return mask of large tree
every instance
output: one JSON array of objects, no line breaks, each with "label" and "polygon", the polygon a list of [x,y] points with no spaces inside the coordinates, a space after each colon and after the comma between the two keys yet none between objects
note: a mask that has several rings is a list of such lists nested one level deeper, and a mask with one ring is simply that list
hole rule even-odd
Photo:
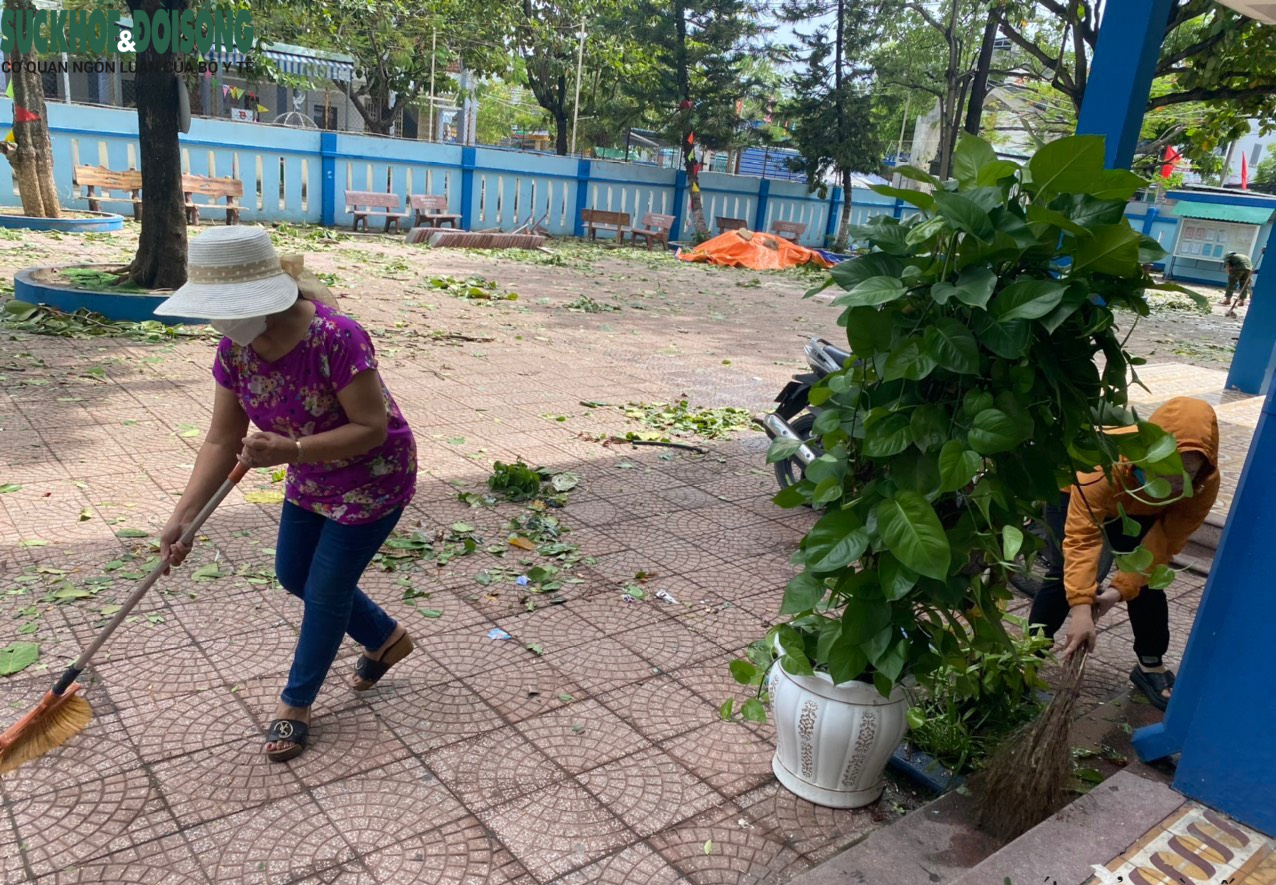
[{"label": "large tree", "polygon": [[686,172],[690,213],[698,240],[709,236],[698,179],[704,148],[725,147],[733,142],[740,122],[736,110],[736,101],[752,88],[746,70],[750,51],[760,51],[753,41],[761,32],[754,0],[634,0],[628,11],[633,37],[650,48],[649,64],[627,80],[622,87],[634,98],[649,103],[654,126],[682,146],[681,164]]},{"label": "large tree", "polygon": [[[137,59],[136,86],[142,190],[142,219],[138,251],[128,269],[130,280],[145,288],[174,289],[186,282],[187,238],[179,136],[180,90],[186,90],[184,79],[173,71],[178,57],[171,44],[160,53],[152,40]],[[187,0],[128,0],[129,10],[135,14],[143,10],[152,17],[161,10],[168,10],[175,15],[187,8]]]},{"label": "large tree", "polygon": [[834,24],[821,26],[809,32],[797,27],[798,52],[806,55],[806,66],[792,79],[793,97],[786,109],[793,122],[793,140],[802,157],[801,167],[813,187],[831,172],[837,176],[845,195],[835,248],[841,251],[847,247],[852,207],[852,173],[877,170],[882,157],[882,141],[873,121],[872,100],[867,91],[872,71],[868,56],[869,49],[880,37],[884,2],[854,2],[850,0],[792,0],[783,7],[782,16],[793,24],[832,17]]},{"label": "large tree", "polygon": [[[1247,119],[1256,118],[1265,130],[1276,122],[1276,42],[1271,39],[1270,28],[1210,0],[1174,0],[1147,110],[1154,117],[1152,138],[1145,140],[1140,152],[1155,155],[1166,145],[1180,141],[1198,160],[1249,129]],[[1092,81],[1090,67],[1100,27],[1102,3],[1092,0],[1018,0],[1009,4],[1001,31],[1051,73],[1048,81],[1079,110]]]},{"label": "large tree", "polygon": [[354,58],[358,84],[333,80],[335,86],[347,95],[369,132],[389,135],[401,110],[419,103],[429,89],[432,58],[437,79],[450,62],[458,61],[474,74],[503,73],[508,67],[507,37],[510,24],[510,5],[499,0],[432,0],[427,4],[412,0],[278,0],[274,3],[254,5],[254,22],[263,38],[351,54]]},{"label": "large tree", "polygon": [[[60,217],[60,205],[53,173],[53,156],[46,111],[42,79],[35,66],[37,59],[35,51],[21,52],[15,42],[6,60],[11,64],[10,78],[14,106],[13,141],[0,141],[0,149],[11,164],[25,215],[36,217]],[[35,10],[32,0],[6,0],[5,8],[19,15]]]}]

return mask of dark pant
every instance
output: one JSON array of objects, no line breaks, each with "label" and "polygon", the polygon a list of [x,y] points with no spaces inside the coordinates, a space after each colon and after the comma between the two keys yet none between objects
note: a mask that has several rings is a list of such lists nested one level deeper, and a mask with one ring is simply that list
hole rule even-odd
[{"label": "dark pant", "polygon": [[[1028,623],[1041,626],[1048,637],[1053,637],[1066,619],[1070,610],[1063,582],[1063,555],[1061,547],[1070,496],[1064,493],[1057,504],[1047,506],[1045,512],[1047,532],[1046,548],[1043,552],[1046,566],[1046,578],[1034,601]],[[1134,652],[1146,666],[1154,666],[1160,663],[1169,646],[1168,602],[1164,591],[1144,587],[1138,596],[1127,603],[1134,639]],[[1128,553],[1136,549],[1155,521],[1156,517],[1135,517],[1141,529],[1135,536],[1125,535],[1120,519],[1107,523],[1104,528],[1108,543],[1116,553]],[[1096,575],[1096,580],[1102,581],[1102,575]]]},{"label": "dark pant", "polygon": [[282,512],[276,554],[276,575],[286,591],[304,600],[304,614],[288,682],[281,696],[283,703],[295,707],[311,707],[339,649],[344,634],[348,633],[356,643],[374,650],[387,642],[396,627],[396,622],[356,586],[362,574],[400,519],[401,509],[371,524],[344,525],[285,501]]}]

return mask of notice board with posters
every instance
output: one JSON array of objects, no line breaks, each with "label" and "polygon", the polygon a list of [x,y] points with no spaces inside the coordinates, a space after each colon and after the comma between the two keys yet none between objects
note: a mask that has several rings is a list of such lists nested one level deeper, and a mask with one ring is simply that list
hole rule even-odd
[{"label": "notice board with posters", "polygon": [[1184,218],[1181,222],[1180,234],[1177,240],[1174,253],[1176,257],[1221,262],[1227,253],[1236,252],[1248,256],[1253,254],[1260,228],[1256,225],[1250,224],[1225,222],[1195,218]]}]

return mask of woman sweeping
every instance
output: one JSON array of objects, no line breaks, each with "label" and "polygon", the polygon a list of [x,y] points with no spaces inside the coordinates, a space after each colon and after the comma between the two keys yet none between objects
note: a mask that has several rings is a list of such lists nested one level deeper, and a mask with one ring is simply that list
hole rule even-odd
[{"label": "woman sweeping", "polygon": [[[212,228],[190,242],[188,281],[155,311],[159,314],[207,319],[222,336],[212,370],[216,384],[211,424],[182,498],[161,536],[162,556],[176,566],[191,552],[178,539],[238,460],[253,468],[288,465],[286,491],[276,547],[276,574],[284,589],[304,602],[303,620],[289,675],[267,734],[266,755],[275,762],[299,756],[307,742],[311,708],[346,634],[365,648],[350,683],[354,691],[368,690],[414,647],[406,631],[357,587],[363,572],[395,526],[415,491],[416,451],[412,433],[379,375],[371,339],[359,324],[318,299],[328,300],[285,272],[265,230],[237,227]],[[260,430],[249,434],[249,420]]]}]

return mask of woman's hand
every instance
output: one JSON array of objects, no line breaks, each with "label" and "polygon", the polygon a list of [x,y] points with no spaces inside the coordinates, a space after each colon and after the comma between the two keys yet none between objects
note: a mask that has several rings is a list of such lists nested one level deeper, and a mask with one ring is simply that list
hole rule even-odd
[{"label": "woman's hand", "polygon": [[247,435],[243,440],[244,448],[239,457],[240,461],[250,467],[271,467],[291,463],[296,460],[298,448],[297,443],[292,439],[278,434],[267,432],[258,432]]},{"label": "woman's hand", "polygon": [[1096,597],[1093,620],[1097,620],[1107,614],[1117,602],[1121,600],[1120,592],[1115,587],[1109,587]]},{"label": "woman's hand", "polygon": [[1062,654],[1063,660],[1068,660],[1077,652],[1083,648],[1088,652],[1094,650],[1097,634],[1091,605],[1081,604],[1072,607],[1066,635],[1067,643]]},{"label": "woman's hand", "polygon": [[161,548],[161,560],[167,563],[163,574],[168,575],[172,566],[179,566],[191,551],[192,546],[179,541],[194,520],[190,517],[175,513],[165,526],[160,536]]}]

